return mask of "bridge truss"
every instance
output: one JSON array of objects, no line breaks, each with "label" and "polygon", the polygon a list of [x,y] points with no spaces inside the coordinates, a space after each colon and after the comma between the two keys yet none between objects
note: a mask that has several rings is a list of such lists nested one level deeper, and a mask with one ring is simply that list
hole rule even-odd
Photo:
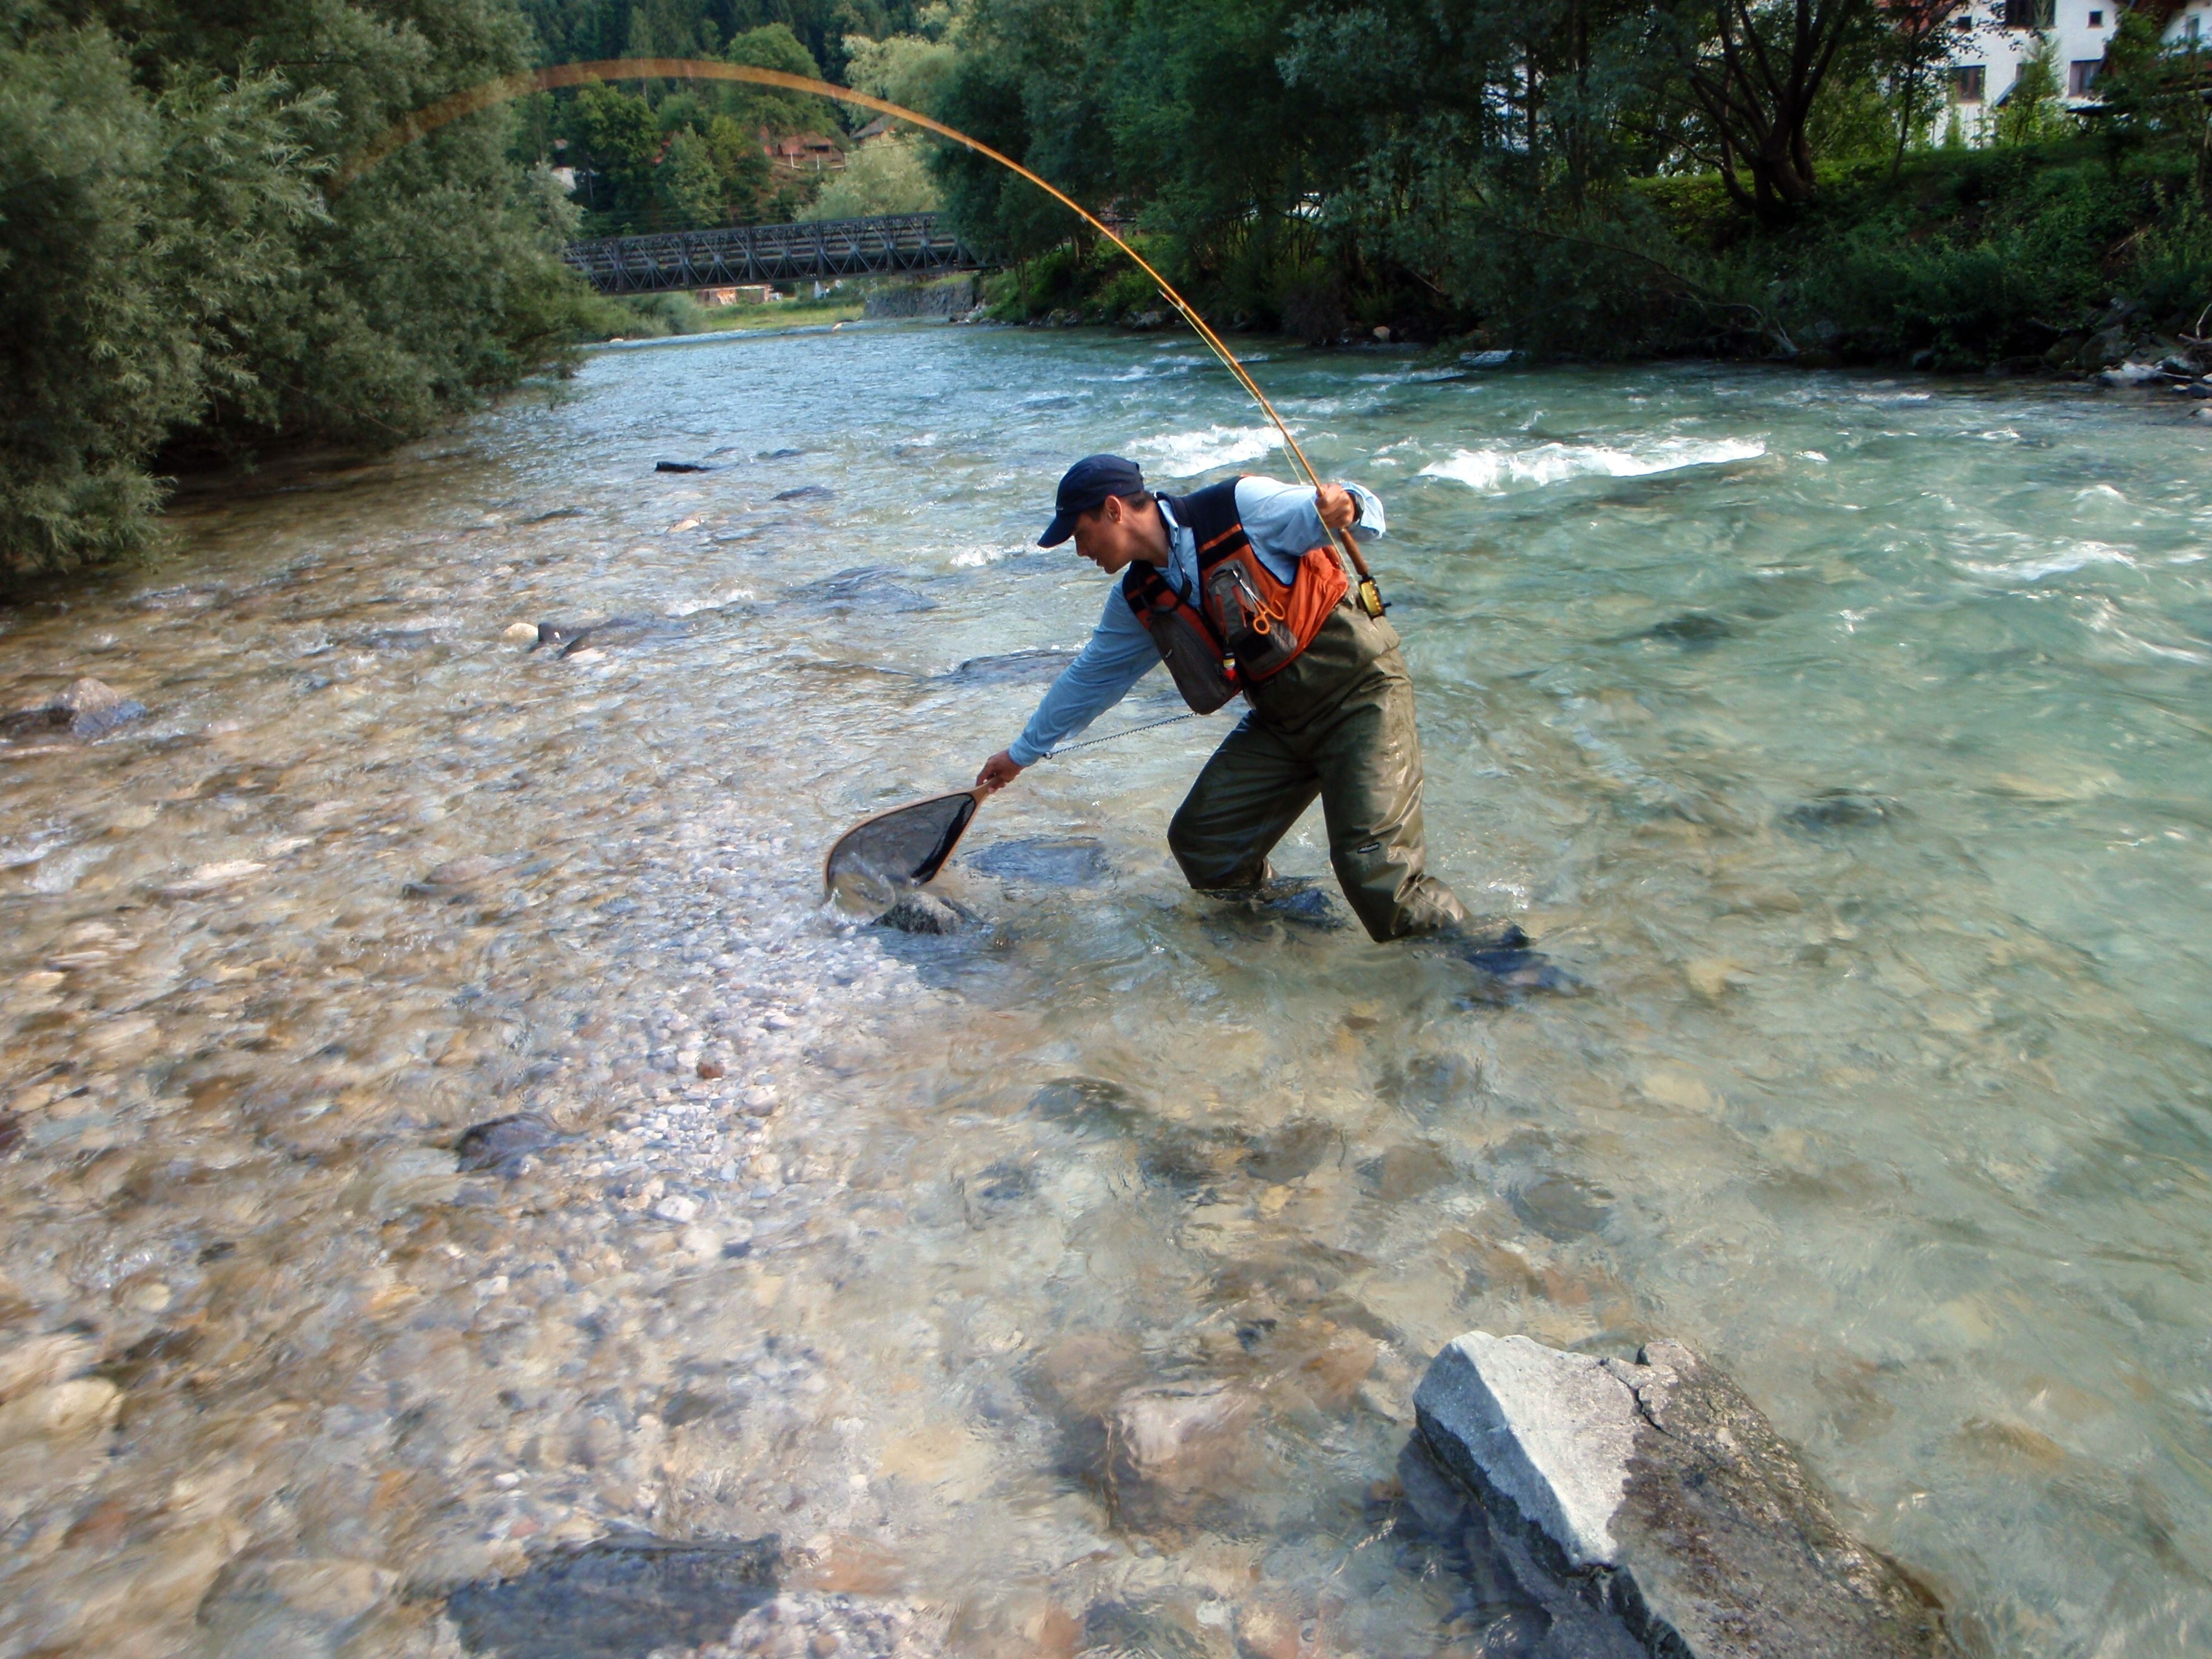
[{"label": "bridge truss", "polygon": [[930,274],[981,269],[981,262],[934,214],[925,213],[782,225],[730,228],[571,243],[563,258],[604,294],[636,294],[896,273]]}]

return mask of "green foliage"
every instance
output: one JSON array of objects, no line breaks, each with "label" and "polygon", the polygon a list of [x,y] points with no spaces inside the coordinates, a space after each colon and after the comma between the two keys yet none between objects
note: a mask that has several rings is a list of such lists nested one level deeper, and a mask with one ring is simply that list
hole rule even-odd
[{"label": "green foliage", "polygon": [[2015,81],[1998,108],[1993,125],[1994,140],[2000,144],[2014,145],[2040,143],[2068,135],[2076,125],[2065,108],[2057,78],[2055,41],[2047,34],[2039,36],[2034,47],[2021,64]]},{"label": "green foliage", "polygon": [[[320,214],[299,135],[328,119],[328,100],[288,99],[282,83],[266,76],[228,82],[203,71],[178,75],[159,95],[137,85],[122,42],[95,24],[70,27],[28,7],[11,6],[0,22],[0,576],[58,570],[131,553],[149,545],[160,493],[143,462],[170,433],[201,413],[211,386],[249,387],[249,361],[226,321],[252,289],[295,277],[297,234]],[[189,200],[171,200],[169,180],[179,180]]]},{"label": "green foliage", "polygon": [[519,0],[540,45],[540,62],[567,63],[630,56],[715,57],[734,38],[766,25],[781,25],[836,79],[846,70],[840,41],[851,34],[874,37],[916,27],[921,19],[907,0]]},{"label": "green foliage", "polygon": [[887,214],[935,211],[941,204],[937,186],[926,165],[918,142],[887,133],[867,143],[852,154],[844,170],[831,176],[813,201],[799,216],[804,220],[827,220]]},{"label": "green foliage", "polygon": [[931,112],[948,82],[958,55],[957,43],[960,19],[946,7],[933,8],[942,15],[930,20],[937,26],[934,34],[900,34],[877,40],[859,34],[847,36],[844,43],[848,55],[848,83],[854,88],[924,113]]},{"label": "green foliage", "polygon": [[509,161],[501,117],[464,120],[405,149],[328,202],[319,185],[331,167],[409,111],[519,64],[526,40],[514,15],[490,0],[416,0],[376,10],[329,0],[272,0],[246,20],[206,10],[134,3],[102,21],[9,0],[0,5],[0,579],[131,555],[155,541],[155,457],[313,440],[386,443],[419,434],[453,410],[559,359],[574,329],[578,288],[556,259],[556,242],[573,220],[550,183]]},{"label": "green foliage", "polygon": [[707,142],[693,131],[678,131],[669,142],[665,157],[654,170],[653,185],[672,222],[686,226],[709,225],[726,222],[722,181],[715,169],[713,154]]},{"label": "green foliage", "polygon": [[[618,87],[592,82],[571,93],[551,96],[542,116],[535,110],[518,126],[519,155],[530,161],[559,161],[578,170],[578,200],[586,211],[585,234],[599,236],[787,221],[813,195],[816,178],[775,171],[761,142],[800,132],[834,132],[838,125],[830,102],[817,97],[738,83],[705,82],[646,82]],[[808,50],[785,24],[776,21],[741,31],[719,55],[726,59],[816,79],[821,73]],[[687,40],[715,32],[710,18],[680,31]]]}]

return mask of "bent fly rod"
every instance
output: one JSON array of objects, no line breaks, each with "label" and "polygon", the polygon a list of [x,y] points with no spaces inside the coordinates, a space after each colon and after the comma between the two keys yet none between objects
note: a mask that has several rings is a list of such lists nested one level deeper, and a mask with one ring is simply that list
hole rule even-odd
[{"label": "bent fly rod", "polygon": [[[484,82],[408,115],[375,139],[334,175],[331,189],[340,191],[393,152],[453,121],[533,92],[573,87],[593,81],[630,79],[690,79],[744,82],[822,97],[902,119],[996,162],[1041,189],[1081,218],[1139,268],[1263,410],[1309,483],[1318,489],[1322,483],[1291,430],[1243,363],[1200,314],[1155,267],[1102,220],[1039,174],[987,144],[927,115],[857,91],[808,77],[747,64],[710,60],[659,58],[622,58],[554,65]],[[1358,575],[1358,604],[1370,617],[1382,617],[1385,604],[1353,534],[1332,529],[1330,536]]]}]

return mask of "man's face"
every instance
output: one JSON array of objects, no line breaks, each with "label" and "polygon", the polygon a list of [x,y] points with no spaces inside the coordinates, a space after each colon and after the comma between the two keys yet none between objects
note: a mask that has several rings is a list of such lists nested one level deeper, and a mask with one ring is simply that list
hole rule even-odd
[{"label": "man's face", "polygon": [[1078,516],[1073,536],[1077,552],[1108,574],[1115,574],[1153,552],[1150,538],[1144,534],[1145,519],[1122,498],[1109,496],[1098,506]]}]

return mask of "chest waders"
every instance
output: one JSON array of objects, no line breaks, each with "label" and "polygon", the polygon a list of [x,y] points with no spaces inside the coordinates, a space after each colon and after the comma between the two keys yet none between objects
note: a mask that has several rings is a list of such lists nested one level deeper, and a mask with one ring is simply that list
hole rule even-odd
[{"label": "chest waders", "polygon": [[1206,891],[1249,891],[1269,880],[1268,853],[1318,796],[1322,804],[1333,866],[1347,901],[1371,937],[1380,940],[1462,926],[1467,914],[1447,886],[1426,873],[1421,802],[1423,778],[1412,690],[1394,627],[1350,600],[1350,584],[1334,547],[1310,549],[1285,585],[1255,554],[1236,514],[1234,480],[1166,501],[1199,544],[1199,592],[1180,595],[1155,566],[1131,566],[1122,589],[1193,709],[1207,713],[1242,693],[1251,710],[1208,761],[1169,827],[1170,846],[1191,886]]}]

